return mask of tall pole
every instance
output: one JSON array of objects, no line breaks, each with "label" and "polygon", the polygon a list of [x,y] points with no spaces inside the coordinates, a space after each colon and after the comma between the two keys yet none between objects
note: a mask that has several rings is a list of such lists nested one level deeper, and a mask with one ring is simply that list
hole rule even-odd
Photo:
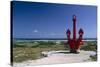
[{"label": "tall pole", "polygon": [[75,42],[76,38],[76,17],[77,16],[73,15],[73,39]]}]

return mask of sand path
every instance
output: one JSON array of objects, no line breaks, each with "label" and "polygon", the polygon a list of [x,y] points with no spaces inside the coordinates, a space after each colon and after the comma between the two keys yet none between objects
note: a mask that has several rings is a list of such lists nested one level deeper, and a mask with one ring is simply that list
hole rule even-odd
[{"label": "sand path", "polygon": [[[62,53],[57,53],[53,51],[51,51],[51,54],[49,53],[48,57],[46,57],[39,59],[35,60],[31,60],[25,61],[21,63],[14,63],[13,67],[24,67],[36,65],[47,64],[57,64],[61,63],[59,64],[64,63],[72,63],[85,62],[92,61],[90,59],[90,55],[95,55],[96,53],[92,51],[80,51],[80,53],[78,54],[74,54],[70,53],[66,54]],[[59,52],[58,50],[57,52]]]}]

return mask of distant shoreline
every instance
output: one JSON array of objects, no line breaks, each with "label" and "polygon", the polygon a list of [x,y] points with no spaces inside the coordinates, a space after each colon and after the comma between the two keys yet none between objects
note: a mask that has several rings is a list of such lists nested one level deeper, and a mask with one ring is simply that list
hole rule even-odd
[{"label": "distant shoreline", "polygon": [[[13,38],[12,41],[69,41],[65,38]],[[84,38],[83,41],[97,41],[97,38]]]},{"label": "distant shoreline", "polygon": [[[11,39],[18,40],[67,40],[67,38],[13,38]],[[97,40],[97,38],[83,38],[83,40]]]}]

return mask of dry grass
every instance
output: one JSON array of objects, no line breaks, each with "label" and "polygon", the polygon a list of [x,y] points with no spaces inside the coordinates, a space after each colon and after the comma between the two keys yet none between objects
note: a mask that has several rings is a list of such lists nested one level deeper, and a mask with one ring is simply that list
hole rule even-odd
[{"label": "dry grass", "polygon": [[42,58],[41,52],[44,51],[58,50],[65,50],[64,46],[62,45],[54,45],[50,46],[49,47],[47,46],[43,47],[45,46],[37,47],[19,47],[13,48],[13,62],[21,62],[27,60],[33,60],[37,59]]}]

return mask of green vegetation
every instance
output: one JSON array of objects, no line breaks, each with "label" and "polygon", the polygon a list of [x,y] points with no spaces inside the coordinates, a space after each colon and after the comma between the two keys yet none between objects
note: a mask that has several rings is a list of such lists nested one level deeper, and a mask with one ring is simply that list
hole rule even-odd
[{"label": "green vegetation", "polygon": [[64,50],[69,48],[64,48],[64,42],[58,43],[55,42],[57,41],[33,41],[31,42],[14,42],[13,45],[13,61],[11,62],[21,62],[27,60],[33,60],[38,59],[42,57],[41,52],[44,51],[58,50]]},{"label": "green vegetation", "polygon": [[[12,45],[13,45],[13,61],[11,62],[21,62],[27,60],[33,60],[37,59],[42,58],[41,52],[46,51],[61,50],[69,50],[69,47],[67,43],[66,48],[64,46],[64,41],[14,41]],[[84,44],[81,48],[81,50],[84,50],[97,51],[97,42],[95,41],[87,41],[85,42],[84,43]],[[96,60],[97,58],[97,56],[89,56],[93,59],[91,60]]]},{"label": "green vegetation", "polygon": [[93,61],[97,61],[97,54],[93,56],[90,56],[91,60]]},{"label": "green vegetation", "polygon": [[90,51],[97,51],[97,41],[86,41],[88,42],[84,42],[84,44],[81,48],[81,50]]}]

